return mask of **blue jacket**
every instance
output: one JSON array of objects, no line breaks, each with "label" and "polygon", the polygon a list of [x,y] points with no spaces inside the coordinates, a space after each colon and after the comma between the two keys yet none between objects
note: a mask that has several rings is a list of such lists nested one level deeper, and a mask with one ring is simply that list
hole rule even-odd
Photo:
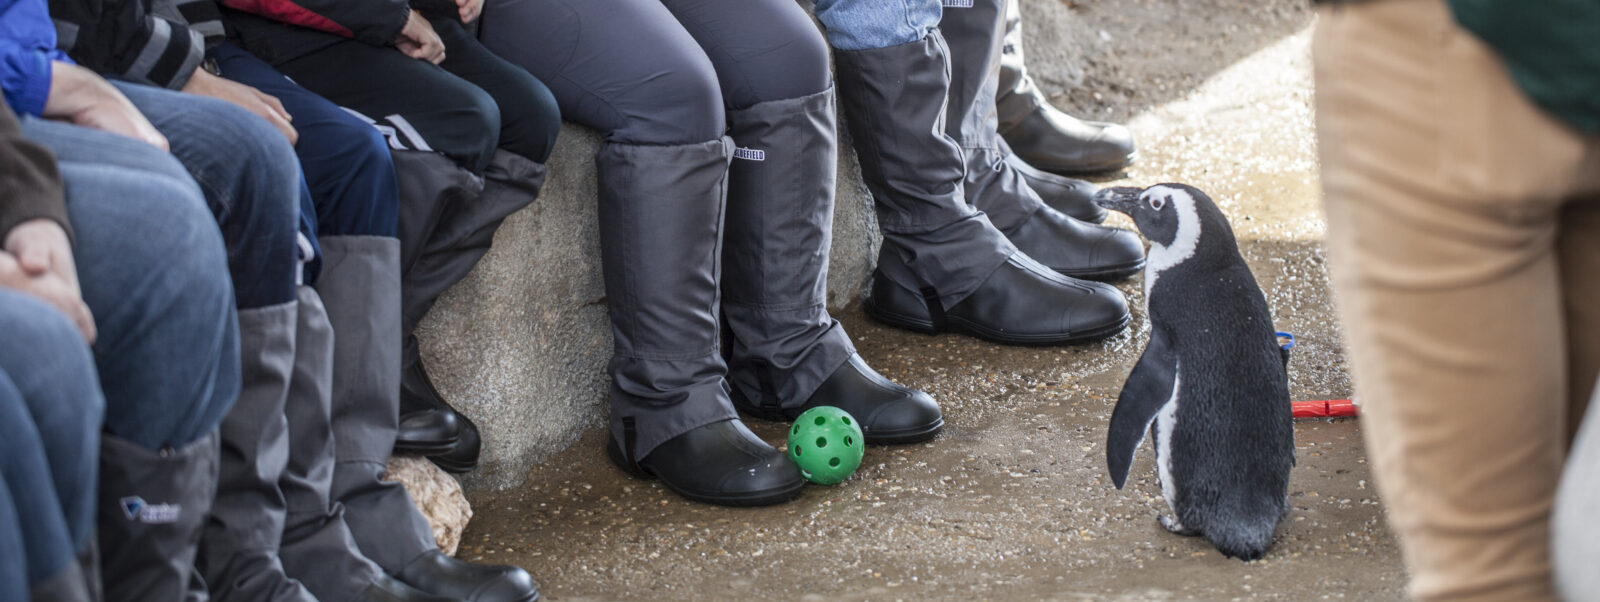
[{"label": "blue jacket", "polygon": [[56,31],[48,12],[45,0],[0,0],[0,86],[7,102],[18,114],[39,115],[48,99],[52,70],[51,62],[56,60],[72,62],[65,54],[56,48]]}]

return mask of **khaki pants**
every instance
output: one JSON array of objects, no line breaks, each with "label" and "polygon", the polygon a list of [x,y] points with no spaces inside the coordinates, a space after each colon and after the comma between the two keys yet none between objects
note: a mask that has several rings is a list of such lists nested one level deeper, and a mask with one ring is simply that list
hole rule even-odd
[{"label": "khaki pants", "polygon": [[1413,576],[1411,594],[1425,600],[1550,600],[1549,517],[1563,459],[1600,367],[1600,139],[1580,136],[1523,97],[1491,49],[1456,24],[1442,0],[1378,0],[1322,7],[1314,42],[1318,130],[1328,226],[1327,244],[1373,471]]}]

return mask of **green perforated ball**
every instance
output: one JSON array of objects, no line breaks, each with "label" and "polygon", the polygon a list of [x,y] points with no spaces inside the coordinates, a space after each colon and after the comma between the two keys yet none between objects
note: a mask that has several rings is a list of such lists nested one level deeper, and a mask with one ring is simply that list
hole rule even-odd
[{"label": "green perforated ball", "polygon": [[795,420],[789,435],[788,454],[799,465],[803,477],[814,483],[828,485],[839,483],[849,477],[861,464],[864,453],[864,440],[859,424],[846,412],[834,406],[819,406],[806,411]]}]

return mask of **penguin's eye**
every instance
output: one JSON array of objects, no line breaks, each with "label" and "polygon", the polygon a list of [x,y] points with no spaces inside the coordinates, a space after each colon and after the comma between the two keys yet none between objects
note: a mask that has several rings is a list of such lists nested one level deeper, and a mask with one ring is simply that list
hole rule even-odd
[{"label": "penguin's eye", "polygon": [[1153,197],[1148,200],[1148,203],[1153,210],[1160,211],[1164,207],[1167,201],[1165,197]]}]

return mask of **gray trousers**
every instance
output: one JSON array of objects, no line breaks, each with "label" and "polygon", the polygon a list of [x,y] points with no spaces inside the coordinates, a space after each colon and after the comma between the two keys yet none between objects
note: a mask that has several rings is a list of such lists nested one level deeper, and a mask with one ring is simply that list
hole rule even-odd
[{"label": "gray trousers", "polygon": [[1026,70],[1019,0],[1005,0],[1004,24],[997,93],[995,98],[999,132],[1008,132],[1041,105],[1045,97]]},{"label": "gray trousers", "polygon": [[1000,90],[1003,52],[1005,46],[1006,8],[1015,0],[974,0],[969,7],[945,7],[939,27],[950,47],[951,86],[947,132],[961,147],[968,166],[963,190],[969,203],[987,215],[996,228],[1006,232],[1023,223],[1044,205],[1042,199],[1028,187],[1020,174],[1006,164],[998,128],[997,96]]},{"label": "gray trousers", "polygon": [[[798,406],[855,351],[840,325],[826,313],[824,293],[833,197],[834,119],[826,48],[813,22],[790,0],[488,0],[480,34],[484,45],[543,80],[555,95],[564,117],[600,130],[609,142],[599,155],[603,258],[617,350],[611,366],[613,435],[637,458],[687,429],[735,417],[728,391],[755,403]],[[727,135],[737,149],[722,150],[719,139]]]}]

